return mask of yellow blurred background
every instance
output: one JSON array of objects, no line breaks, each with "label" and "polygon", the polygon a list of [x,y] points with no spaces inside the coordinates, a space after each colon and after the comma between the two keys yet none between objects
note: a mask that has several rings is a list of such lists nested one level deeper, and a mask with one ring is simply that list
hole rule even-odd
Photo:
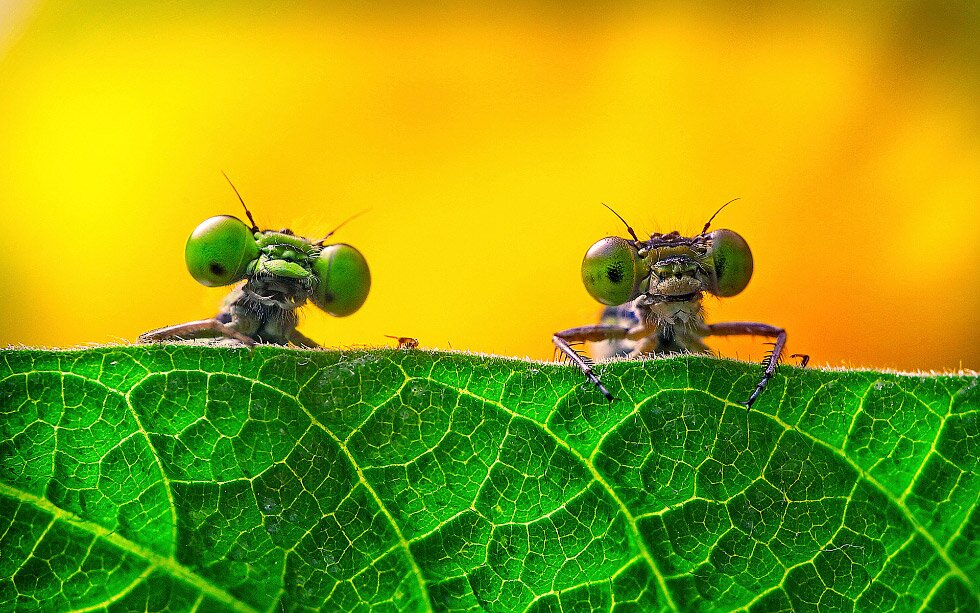
[{"label": "yellow blurred background", "polygon": [[[183,244],[191,230],[209,215],[242,213],[220,171],[232,177],[260,225],[318,237],[358,210],[370,209],[335,236],[360,248],[372,267],[374,286],[362,311],[341,320],[307,306],[300,329],[325,345],[391,345],[385,334],[416,336],[423,346],[551,359],[551,332],[595,321],[599,309],[581,285],[579,266],[587,247],[605,235],[625,235],[622,225],[599,203],[608,202],[639,231],[697,231],[723,202],[739,197],[713,224],[741,232],[755,251],[756,275],[743,295],[707,302],[709,322],[747,319],[786,327],[790,352],[809,352],[816,364],[938,370],[980,367],[980,11],[977,4],[814,2],[753,11],[728,2],[619,5],[615,10],[581,4],[440,4],[386,3],[374,7],[297,2],[262,3],[8,2],[0,7],[0,204],[4,234],[4,291],[0,292],[0,345],[63,346],[134,340],[140,331],[213,315],[226,291],[197,285],[183,267]],[[758,360],[766,348],[759,339],[714,343],[723,355]]]}]

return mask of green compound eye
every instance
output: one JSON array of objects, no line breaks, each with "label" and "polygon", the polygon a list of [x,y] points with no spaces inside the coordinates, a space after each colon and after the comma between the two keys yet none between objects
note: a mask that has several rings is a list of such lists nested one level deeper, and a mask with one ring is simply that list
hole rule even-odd
[{"label": "green compound eye", "polygon": [[634,299],[639,293],[638,289],[640,282],[646,275],[646,267],[633,245],[627,240],[617,237],[607,237],[592,245],[585,256],[582,265],[582,278],[587,290],[593,298],[606,305],[619,305]]},{"label": "green compound eye", "polygon": [[371,281],[370,272],[366,261],[359,251],[347,244],[333,244],[323,248],[312,268],[319,281],[311,300],[320,308],[333,316],[342,317],[355,313],[364,303],[369,292]]},{"label": "green compound eye", "polygon": [[732,231],[723,229],[710,232],[711,245],[707,255],[713,260],[716,289],[713,293],[721,297],[728,297],[736,295],[742,291],[750,281],[753,270],[753,259],[751,251],[746,241],[739,235]]},{"label": "green compound eye", "polygon": [[227,285],[246,278],[248,264],[259,256],[259,250],[251,230],[239,219],[229,216],[216,216],[203,221],[189,237],[185,247],[185,259],[188,270],[195,279],[202,284],[210,287]]}]

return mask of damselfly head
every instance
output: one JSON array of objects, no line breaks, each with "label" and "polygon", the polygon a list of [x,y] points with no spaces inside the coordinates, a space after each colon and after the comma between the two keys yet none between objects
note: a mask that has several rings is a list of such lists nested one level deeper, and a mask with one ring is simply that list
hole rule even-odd
[{"label": "damselfly head", "polygon": [[690,301],[699,299],[704,292],[723,297],[734,296],[743,290],[751,278],[753,263],[751,251],[743,238],[731,230],[717,230],[707,233],[712,221],[733,200],[720,207],[708,221],[700,233],[692,237],[682,236],[679,232],[653,233],[648,241],[639,240],[630,226],[614,211],[616,215],[626,226],[633,240],[616,237],[606,237],[597,242],[587,251],[582,264],[582,278],[587,291],[599,302],[608,305],[623,304],[644,296],[647,303]]},{"label": "damselfly head", "polygon": [[345,316],[357,311],[367,298],[371,282],[370,270],[362,254],[352,246],[345,244],[323,245],[328,238],[355,215],[343,222],[323,238],[314,242],[287,229],[276,231],[259,229],[237,189],[225,175],[246,212],[251,228],[236,217],[224,215],[209,218],[197,226],[188,239],[185,248],[185,261],[190,274],[205,286],[223,286],[247,280],[245,291],[284,305],[299,304],[309,299],[320,308],[334,316]]}]

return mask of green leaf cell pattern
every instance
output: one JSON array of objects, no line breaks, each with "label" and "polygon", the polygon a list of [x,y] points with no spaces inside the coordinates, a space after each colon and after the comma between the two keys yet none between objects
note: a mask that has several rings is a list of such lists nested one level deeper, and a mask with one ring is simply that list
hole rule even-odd
[{"label": "green leaf cell pattern", "polygon": [[622,399],[610,405],[572,367],[452,353],[417,351],[301,351],[271,347],[244,350],[186,345],[64,351],[4,350],[0,356],[0,610],[173,611],[379,610],[402,611],[979,611],[980,607],[980,393],[977,376],[911,376],[873,372],[782,369],[750,413],[739,404],[759,376],[755,365],[695,356],[604,365],[603,379]]}]

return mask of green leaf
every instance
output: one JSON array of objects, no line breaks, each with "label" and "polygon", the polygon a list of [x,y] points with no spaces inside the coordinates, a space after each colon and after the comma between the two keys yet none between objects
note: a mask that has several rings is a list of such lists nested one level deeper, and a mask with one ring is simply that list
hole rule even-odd
[{"label": "green leaf", "polygon": [[0,362],[0,610],[367,610],[695,610],[970,610],[980,609],[980,389],[977,376],[930,376],[782,368],[749,414],[740,406],[759,378],[758,365],[693,356],[600,366],[604,382],[622,399],[609,405],[573,367],[460,354],[417,351],[300,351],[270,347],[247,350],[183,345],[69,351],[4,350]]}]

